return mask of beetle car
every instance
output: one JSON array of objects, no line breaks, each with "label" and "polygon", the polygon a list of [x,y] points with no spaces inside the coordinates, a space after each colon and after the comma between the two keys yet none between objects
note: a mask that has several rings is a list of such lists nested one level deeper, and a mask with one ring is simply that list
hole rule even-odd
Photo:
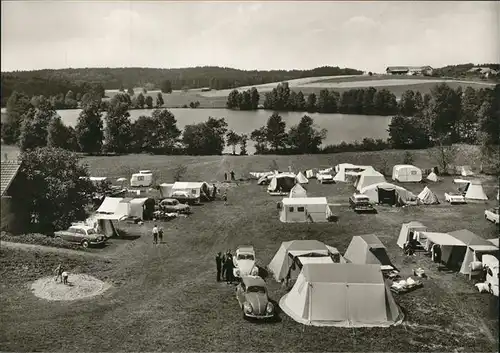
[{"label": "beetle car", "polygon": [[169,213],[186,213],[184,214],[190,213],[191,209],[189,205],[180,203],[179,200],[171,198],[166,198],[168,199],[164,199],[160,202],[159,207],[162,211]]},{"label": "beetle car", "polygon": [[233,258],[234,269],[233,272],[235,277],[238,278],[249,275],[253,276],[257,276],[259,274],[259,270],[255,263],[255,252],[253,246],[241,246],[237,248],[235,256]]},{"label": "beetle car", "polygon": [[265,281],[261,277],[255,276],[244,276],[236,289],[236,296],[241,309],[242,313],[244,319],[252,318],[257,319],[270,319],[274,317],[275,313],[275,308],[269,299]]},{"label": "beetle car", "polygon": [[85,249],[90,245],[96,245],[104,243],[106,241],[106,237],[102,234],[98,234],[93,227],[82,225],[75,225],[66,230],[60,231],[54,233],[55,238],[62,239],[69,242],[77,243],[81,244]]}]

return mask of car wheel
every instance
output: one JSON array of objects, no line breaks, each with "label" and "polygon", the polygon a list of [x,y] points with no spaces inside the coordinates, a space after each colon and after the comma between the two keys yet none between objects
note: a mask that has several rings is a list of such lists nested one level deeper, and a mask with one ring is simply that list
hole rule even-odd
[{"label": "car wheel", "polygon": [[83,240],[81,244],[83,248],[88,248],[89,246],[89,242],[87,240]]},{"label": "car wheel", "polygon": [[248,318],[245,314],[243,310],[242,311],[242,316],[244,320],[248,320]]}]

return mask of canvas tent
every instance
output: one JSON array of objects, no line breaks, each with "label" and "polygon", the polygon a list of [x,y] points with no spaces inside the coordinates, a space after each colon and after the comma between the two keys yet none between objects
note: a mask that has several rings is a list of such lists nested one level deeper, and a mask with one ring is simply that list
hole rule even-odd
[{"label": "canvas tent", "polygon": [[361,189],[360,193],[367,195],[371,202],[378,203],[383,203],[387,204],[392,205],[399,203],[405,204],[409,201],[417,199],[415,195],[409,191],[399,186],[393,184],[387,183],[381,183],[377,184],[373,184]]},{"label": "canvas tent", "polygon": [[118,206],[118,209],[123,210],[123,213],[127,213],[128,216],[132,217],[136,217],[145,220],[149,220],[153,218],[154,209],[155,203],[154,199],[148,198],[125,198],[121,200]]},{"label": "canvas tent", "polygon": [[210,197],[211,189],[206,182],[175,182],[172,186],[171,191],[172,193],[178,191],[185,192],[189,195],[198,199],[208,201],[212,199]]},{"label": "canvas tent", "polygon": [[172,188],[174,184],[172,183],[163,183],[159,185],[159,190],[161,198],[169,198],[172,193]]},{"label": "canvas tent", "polygon": [[439,201],[436,195],[426,186],[419,194],[417,197],[422,204],[428,205],[439,204]]},{"label": "canvas tent", "polygon": [[298,182],[291,190],[289,196],[291,198],[306,198],[307,196],[307,192]]},{"label": "canvas tent", "polygon": [[305,176],[310,179],[311,178],[315,178],[316,176],[316,170],[312,169],[308,169],[310,170],[306,170]]},{"label": "canvas tent", "polygon": [[488,198],[485,193],[482,186],[481,182],[477,180],[471,180],[467,185],[465,191],[465,199],[476,200],[488,200]]},{"label": "canvas tent", "polygon": [[492,239],[487,239],[487,241],[488,241],[492,244],[496,246],[498,249],[499,245],[499,238],[494,238]]},{"label": "canvas tent", "polygon": [[296,183],[296,179],[294,173],[279,173],[281,174],[274,175],[267,189],[269,193],[289,193]]},{"label": "canvas tent", "polygon": [[72,223],[72,225],[81,224],[97,229],[97,232],[104,235],[107,239],[108,238],[119,235],[118,233],[113,223],[112,224],[112,219],[104,219],[99,217],[98,215],[94,214],[88,218],[83,222]]},{"label": "canvas tent", "polygon": [[325,197],[310,197],[290,198],[283,198],[282,204],[283,206],[280,211],[280,221],[285,223],[308,222],[328,222],[328,219],[332,214]]},{"label": "canvas tent", "polygon": [[465,177],[469,176],[473,176],[474,174],[470,166],[458,166],[456,169],[460,175]]},{"label": "canvas tent", "polygon": [[100,206],[95,213],[95,217],[98,219],[119,220],[123,219],[128,217],[128,212],[127,208],[121,207],[120,203],[124,199],[122,198],[106,197]]},{"label": "canvas tent", "polygon": [[341,256],[334,247],[329,247],[323,243],[316,240],[294,240],[283,242],[271,261],[268,266],[268,268],[274,279],[279,282],[285,279],[295,262],[294,258],[299,257],[330,257]]},{"label": "canvas tent", "polygon": [[350,168],[354,168],[355,166],[354,164],[348,163],[341,163],[335,166],[335,172],[337,173],[342,170],[344,170]]},{"label": "canvas tent", "polygon": [[426,178],[428,180],[433,182],[437,182],[438,180],[438,178],[435,172],[431,172]]},{"label": "canvas tent", "polygon": [[462,241],[446,233],[428,232],[419,232],[420,242],[426,241],[425,248],[426,250],[431,251],[433,245],[437,244],[441,246],[441,262],[448,266],[450,268],[454,268],[460,265],[461,261],[462,262],[466,252],[466,244]]},{"label": "canvas tent", "polygon": [[343,264],[305,264],[292,289],[280,299],[279,304],[281,309],[294,320],[305,325],[318,326],[361,327],[385,327],[401,323],[403,319],[403,315],[384,280],[383,276],[379,267],[375,265]]},{"label": "canvas tent", "polygon": [[423,232],[427,231],[427,227],[422,224],[422,223],[416,221],[412,221],[408,223],[403,223],[400,232],[397,242],[397,245],[401,248],[403,248],[405,243],[409,241],[412,234],[413,232],[413,236],[418,232]]},{"label": "canvas tent", "polygon": [[301,184],[306,184],[308,183],[308,179],[305,177],[303,173],[299,171],[299,173],[297,173],[296,177],[296,181]]},{"label": "canvas tent", "polygon": [[467,247],[460,270],[460,273],[469,274],[470,270],[469,266],[471,262],[476,261],[481,261],[484,254],[498,255],[498,248],[489,242],[485,239],[480,237],[472,232],[466,229],[462,229],[456,231],[450,232],[449,235],[463,242]]},{"label": "canvas tent", "polygon": [[358,191],[367,186],[375,184],[382,183],[386,181],[384,176],[373,168],[369,168],[361,173],[359,176],[359,179],[356,184],[356,188]]},{"label": "canvas tent", "polygon": [[392,179],[396,181],[403,182],[420,182],[422,179],[422,170],[412,165],[394,165],[392,173]]},{"label": "canvas tent", "polygon": [[360,264],[377,264],[384,270],[389,270],[394,268],[389,258],[385,247],[376,235],[369,234],[368,235],[354,236],[351,241],[344,255],[346,262]]}]

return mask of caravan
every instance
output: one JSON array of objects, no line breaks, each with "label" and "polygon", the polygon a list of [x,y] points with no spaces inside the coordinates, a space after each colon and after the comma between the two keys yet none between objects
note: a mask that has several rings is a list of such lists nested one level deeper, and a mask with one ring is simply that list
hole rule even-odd
[{"label": "caravan", "polygon": [[153,180],[153,176],[152,171],[148,170],[142,170],[137,173],[132,174],[132,176],[130,180],[130,186],[133,187],[148,187],[152,185]]},{"label": "caravan", "polygon": [[280,221],[286,223],[292,223],[297,222],[301,223],[308,222],[328,222],[332,214],[325,197],[305,197],[293,198],[284,198],[282,202],[282,207],[280,213]]},{"label": "caravan", "polygon": [[400,182],[418,182],[422,181],[422,171],[418,168],[412,165],[394,165],[392,173],[392,180]]}]

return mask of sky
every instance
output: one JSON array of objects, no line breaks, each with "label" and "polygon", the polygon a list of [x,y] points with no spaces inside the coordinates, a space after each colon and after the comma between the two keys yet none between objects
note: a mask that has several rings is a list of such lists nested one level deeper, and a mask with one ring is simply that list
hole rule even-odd
[{"label": "sky", "polygon": [[434,67],[464,63],[500,63],[500,2],[447,1],[387,2],[365,1],[359,2],[295,1],[256,2],[246,1],[205,2],[143,1],[56,1],[1,1],[1,71],[93,67],[142,67],[169,68],[203,66],[222,66],[243,69],[309,69],[321,66],[341,66],[382,73],[388,65],[430,65]]}]

